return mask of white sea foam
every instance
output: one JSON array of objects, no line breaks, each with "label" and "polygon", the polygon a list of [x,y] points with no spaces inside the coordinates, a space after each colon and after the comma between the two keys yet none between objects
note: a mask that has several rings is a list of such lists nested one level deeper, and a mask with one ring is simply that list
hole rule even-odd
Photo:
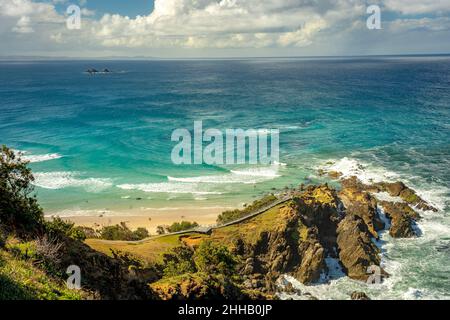
[{"label": "white sea foam", "polygon": [[[423,182],[423,179],[416,176],[405,174],[401,174],[389,170],[383,167],[379,166],[352,158],[345,157],[338,160],[333,159],[327,161],[316,167],[316,169],[323,169],[327,171],[337,171],[342,173],[344,178],[355,176],[364,183],[368,184],[376,182],[386,181],[389,182],[402,181],[410,187],[414,189],[419,196],[440,210],[444,210],[449,202],[450,191],[448,187],[434,183]],[[378,194],[382,197],[383,195]]]},{"label": "white sea foam", "polygon": [[[425,267],[433,270],[431,257],[427,259],[413,260],[407,255],[400,255],[396,253],[403,251],[413,252],[417,250],[417,254],[424,254],[422,248],[430,248],[434,242],[447,237],[450,232],[450,220],[443,210],[447,210],[449,190],[445,186],[427,182],[415,176],[393,172],[379,166],[349,158],[338,159],[318,167],[327,170],[333,170],[342,172],[344,177],[355,175],[365,183],[381,181],[402,181],[415,190],[422,198],[438,208],[440,212],[421,212],[422,218],[418,223],[421,234],[418,238],[404,239],[393,239],[386,230],[380,232],[380,240],[374,242],[381,248],[381,267],[391,275],[380,284],[370,285],[363,282],[353,280],[345,276],[329,277],[329,281],[311,286],[305,286],[292,277],[284,276],[285,280],[290,282],[303,294],[294,296],[283,293],[280,298],[306,299],[304,293],[307,292],[320,299],[349,299],[351,291],[364,291],[373,299],[444,299],[449,295],[429,288],[422,288],[423,284],[414,277],[417,271]],[[376,193],[376,197],[381,200],[400,201],[399,197],[392,197],[385,193]],[[389,228],[389,221],[385,216],[382,208],[379,208],[380,217],[386,222],[386,228]],[[322,277],[322,281],[327,279],[327,277]]]},{"label": "white sea foam", "polygon": [[399,197],[395,197],[390,195],[389,193],[385,192],[379,192],[372,195],[376,196],[374,197],[380,201],[387,201],[396,203],[401,202],[405,202]]},{"label": "white sea foam", "polygon": [[174,177],[168,176],[168,180],[173,182],[192,183],[199,183],[222,184],[232,184],[236,183],[245,184],[254,184],[274,179],[281,176],[278,172],[278,168],[274,166],[267,167],[251,168],[239,170],[231,170],[229,173],[217,175],[209,175],[193,177]]},{"label": "white sea foam", "polygon": [[80,187],[84,189],[89,192],[99,192],[104,190],[112,186],[112,182],[111,179],[99,178],[82,178],[81,173],[75,172],[38,172],[34,174],[35,179],[34,184],[39,187],[47,189],[53,189],[53,190],[71,187]]},{"label": "white sea foam", "polygon": [[398,180],[400,176],[396,173],[388,170],[382,167],[378,167],[352,158],[345,157],[339,160],[328,160],[324,165],[320,165],[318,168],[324,169],[328,171],[334,171],[341,172],[343,178],[352,176],[356,176],[364,183],[369,183],[385,181],[394,181]]},{"label": "white sea foam", "polygon": [[137,190],[150,193],[162,193],[185,194],[210,195],[219,194],[223,194],[220,192],[210,191],[205,188],[202,185],[194,183],[162,182],[164,183],[153,183],[131,184],[125,184],[117,185],[118,188],[125,190]]},{"label": "white sea foam", "polygon": [[57,153],[48,153],[50,154],[34,155],[25,155],[21,156],[22,160],[29,161],[30,163],[34,163],[47,161],[57,159],[64,157],[63,156]]},{"label": "white sea foam", "polygon": [[98,209],[99,210],[89,209],[84,209],[86,210],[80,209],[67,209],[60,211],[46,214],[47,217],[58,216],[63,218],[66,217],[97,217],[101,215],[104,216],[108,216],[123,215],[120,213],[105,209],[104,210]]},{"label": "white sea foam", "polygon": [[32,163],[42,162],[57,159],[64,157],[63,156],[57,153],[52,153],[37,155],[30,153],[32,152],[22,150],[12,149],[13,152],[23,160]]}]

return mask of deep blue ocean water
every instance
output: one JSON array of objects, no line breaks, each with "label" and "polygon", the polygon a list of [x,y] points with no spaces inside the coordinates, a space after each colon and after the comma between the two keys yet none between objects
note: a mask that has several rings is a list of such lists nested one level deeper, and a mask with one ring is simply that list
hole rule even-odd
[{"label": "deep blue ocean water", "polygon": [[[24,153],[35,173],[38,197],[47,214],[74,215],[122,214],[131,211],[144,214],[146,209],[189,207],[237,207],[274,188],[323,181],[316,169],[329,166],[348,174],[356,174],[362,179],[402,179],[440,209],[438,213],[426,215],[420,226],[424,236],[414,240],[389,240],[387,266],[399,275],[387,284],[395,288],[391,296],[381,287],[367,290],[384,297],[449,297],[450,247],[444,250],[436,249],[450,245],[449,199],[450,177],[450,57],[390,57],[326,59],[276,59],[149,61],[108,61],[0,62],[0,142]],[[280,129],[280,166],[175,166],[170,157],[174,143],[170,139],[173,130],[179,128],[193,129],[193,122],[202,119],[204,128]],[[338,297],[342,292],[359,284],[338,278],[332,286],[314,294],[325,297]],[[112,70],[110,74],[89,75],[83,71],[91,67]]]}]

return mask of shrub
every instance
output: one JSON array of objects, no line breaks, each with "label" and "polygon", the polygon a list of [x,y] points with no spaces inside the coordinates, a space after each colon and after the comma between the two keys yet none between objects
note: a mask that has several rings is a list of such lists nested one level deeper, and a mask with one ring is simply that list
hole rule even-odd
[{"label": "shrub", "polygon": [[61,254],[60,252],[62,247],[62,243],[58,242],[57,238],[50,238],[46,236],[37,239],[35,244],[37,256],[41,259],[41,262],[48,264],[55,265],[60,263],[61,258]]},{"label": "shrub", "polygon": [[173,232],[177,232],[191,229],[195,228],[199,226],[197,222],[193,222],[183,221],[179,223],[177,222],[174,223],[168,227],[167,226],[167,230],[169,233]]},{"label": "shrub", "polygon": [[227,247],[219,244],[217,244],[210,240],[204,240],[199,246],[196,250],[193,257],[196,266],[198,271],[207,273],[212,274],[217,274],[231,275],[235,272],[235,268],[238,261],[234,256],[228,249]]},{"label": "shrub", "polygon": [[135,231],[131,231],[128,227],[125,222],[121,222],[120,224],[111,226],[107,226],[103,227],[100,231],[100,238],[108,240],[119,240],[132,241],[141,240],[149,236],[147,229],[143,228],[139,228]]},{"label": "shrub", "polygon": [[60,237],[62,234],[73,239],[83,241],[86,239],[86,235],[82,228],[78,227],[75,227],[75,224],[69,221],[65,221],[59,217],[52,217],[52,220],[45,223],[46,230],[49,235],[55,237]]},{"label": "shrub", "polygon": [[166,233],[166,231],[167,227],[165,226],[160,225],[158,226],[157,227],[156,232],[158,235],[162,235]]},{"label": "shrub", "polygon": [[4,248],[6,244],[6,242],[7,236],[5,231],[3,230],[2,229],[0,225],[0,248]]},{"label": "shrub", "polygon": [[91,239],[95,238],[99,238],[100,236],[99,232],[94,229],[94,228],[82,226],[78,226],[77,229],[84,233],[85,237]]},{"label": "shrub", "polygon": [[35,232],[41,229],[43,221],[43,212],[41,208],[38,204],[35,195],[33,195],[34,189],[32,183],[34,179],[30,169],[27,167],[28,162],[24,161],[11,150],[3,145],[0,150],[0,223],[8,228],[16,231]]},{"label": "shrub", "polygon": [[144,239],[148,237],[149,237],[149,233],[147,229],[142,227],[138,227],[133,233],[134,237],[139,240]]},{"label": "shrub", "polygon": [[264,207],[269,205],[278,199],[274,194],[269,194],[262,198],[263,199],[256,200],[250,205],[241,210],[237,209],[229,211],[225,211],[217,217],[217,224],[224,224],[236,220],[252,213]]},{"label": "shrub", "polygon": [[197,271],[195,264],[193,260],[193,250],[186,246],[174,247],[170,252],[163,255],[163,260],[164,268],[163,270],[164,276],[168,277],[177,276],[181,274],[189,273],[193,273]]}]

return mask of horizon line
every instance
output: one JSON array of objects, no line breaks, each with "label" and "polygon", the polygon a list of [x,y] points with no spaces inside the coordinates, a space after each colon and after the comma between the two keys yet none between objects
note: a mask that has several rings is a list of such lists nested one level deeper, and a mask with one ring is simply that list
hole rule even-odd
[{"label": "horizon line", "polygon": [[10,55],[0,56],[0,61],[17,60],[26,60],[30,61],[35,60],[80,60],[78,61],[87,60],[233,60],[256,59],[309,59],[313,58],[317,59],[338,58],[357,58],[380,57],[427,57],[450,56],[450,52],[448,53],[428,53],[384,54],[350,55],[307,55],[303,56],[299,55],[285,56],[235,56],[201,57],[203,56],[195,57],[168,57],[166,58],[162,57],[144,56],[112,56],[90,57],[51,56],[32,56]]}]

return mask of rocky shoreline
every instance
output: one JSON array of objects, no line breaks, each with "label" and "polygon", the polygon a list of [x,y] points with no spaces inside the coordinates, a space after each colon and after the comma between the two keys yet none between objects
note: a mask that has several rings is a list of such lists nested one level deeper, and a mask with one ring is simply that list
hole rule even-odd
[{"label": "rocky shoreline", "polygon": [[[327,184],[316,186],[303,186],[291,192],[293,199],[280,206],[275,214],[273,224],[263,229],[252,226],[259,221],[242,222],[239,226],[240,232],[235,232],[227,238],[227,231],[213,230],[209,238],[214,241],[225,243],[241,261],[237,269],[238,277],[243,280],[239,287],[245,292],[251,292],[259,298],[273,299],[278,297],[281,292],[296,293],[296,289],[287,281],[280,281],[283,275],[289,275],[306,285],[316,283],[329,272],[326,262],[327,257],[337,260],[346,276],[359,281],[380,281],[389,276],[381,267],[381,251],[376,242],[380,237],[380,231],[387,230],[392,238],[407,238],[419,236],[415,223],[421,218],[417,210],[436,210],[402,182],[365,184],[355,177],[341,178],[341,173],[327,173],[334,179],[339,179],[341,187],[338,191]],[[181,286],[169,286],[163,288],[153,287],[161,298],[193,298],[180,291]],[[362,292],[353,292],[350,298],[360,300],[370,299]],[[250,227],[256,229],[250,238],[246,232]],[[378,195],[384,193],[390,197],[389,201]],[[316,299],[310,294],[309,299]],[[189,243],[187,235],[185,243]],[[194,298],[204,298],[200,295]],[[380,279],[373,279],[374,275]]]}]

